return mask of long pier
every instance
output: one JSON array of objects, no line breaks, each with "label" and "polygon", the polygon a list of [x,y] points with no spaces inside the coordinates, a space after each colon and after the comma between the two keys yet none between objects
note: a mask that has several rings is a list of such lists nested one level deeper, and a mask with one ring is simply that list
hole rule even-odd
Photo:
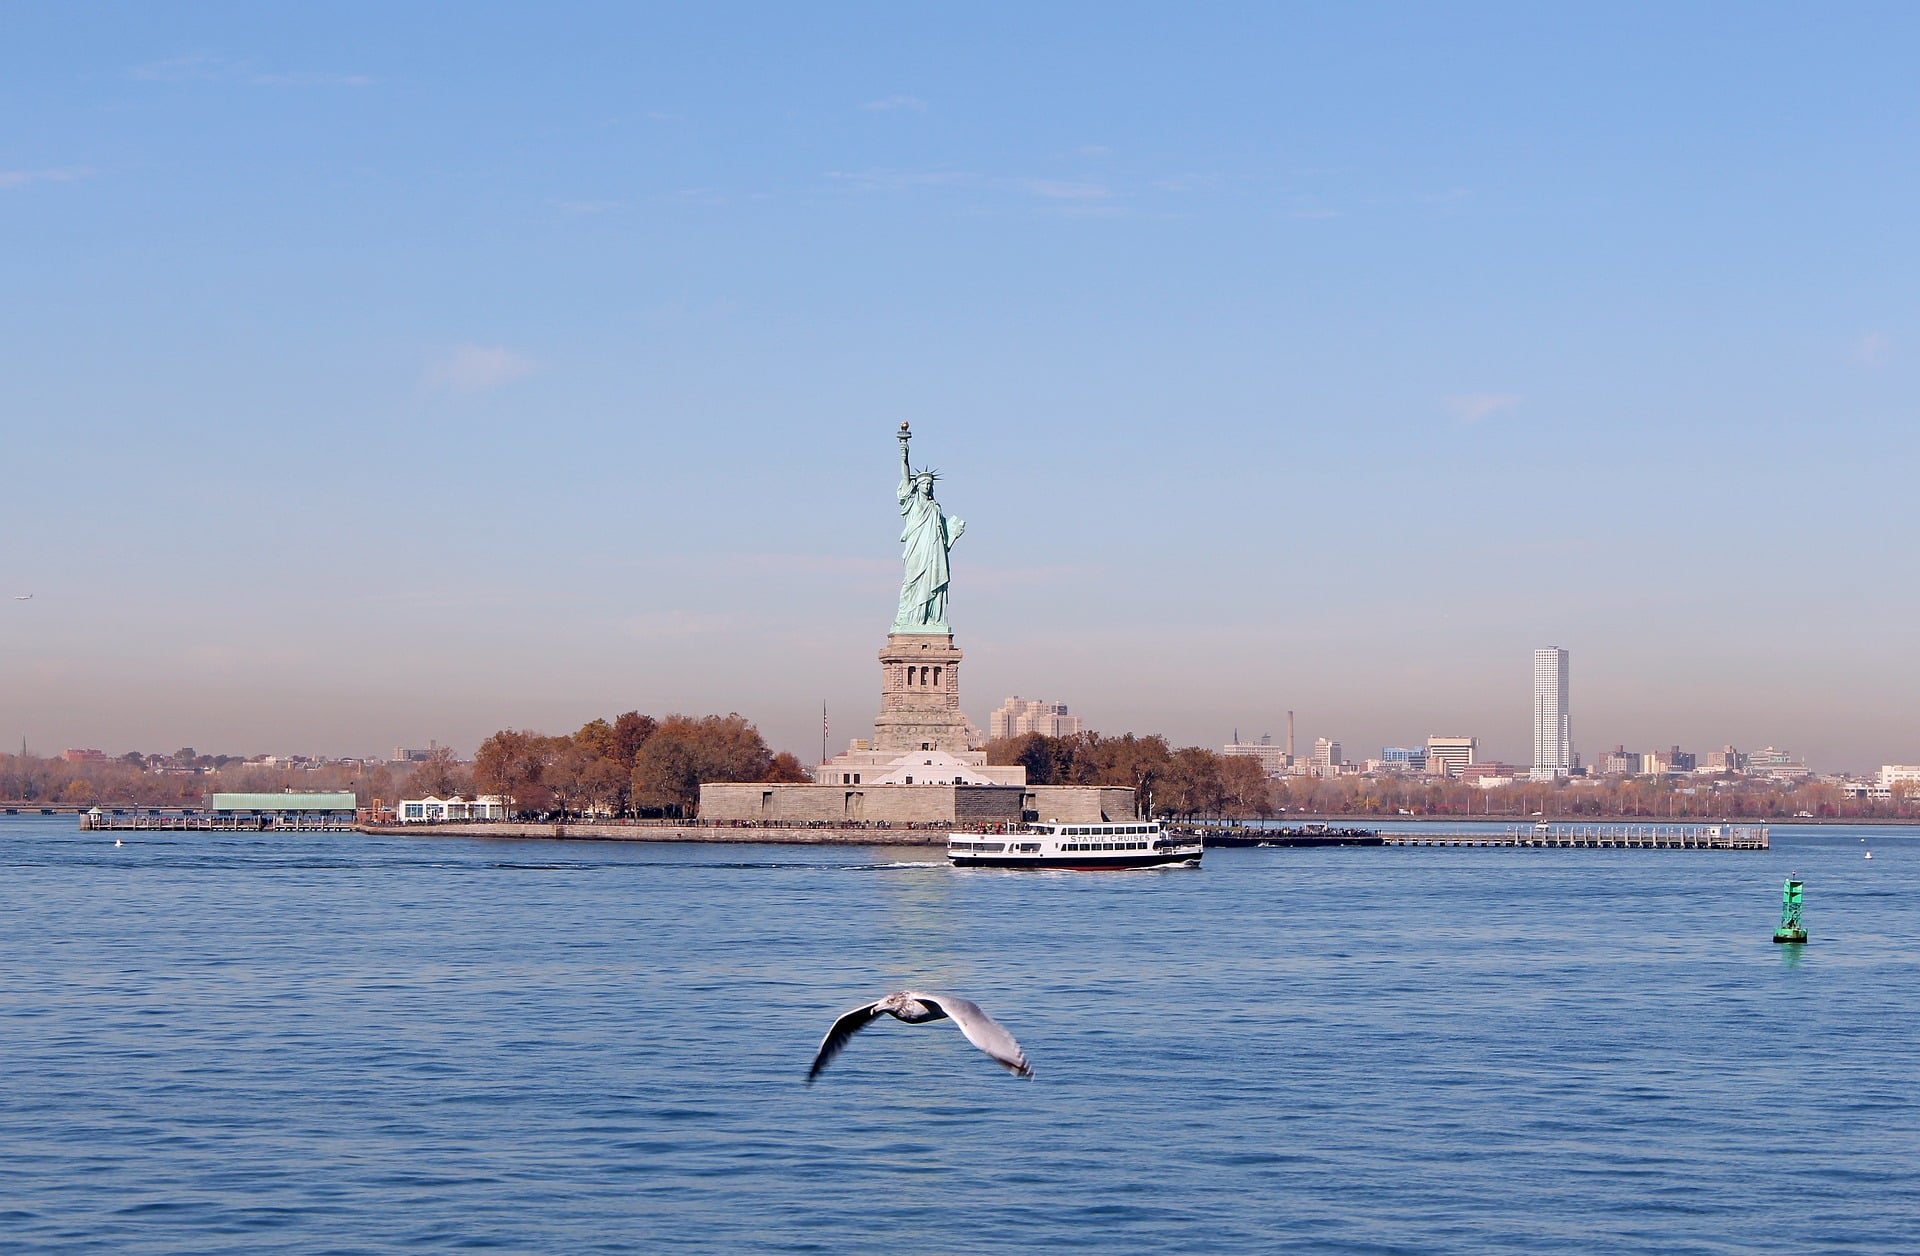
[{"label": "long pier", "polygon": [[123,814],[82,812],[79,817],[81,831],[203,831],[236,832],[288,831],[311,832],[349,832],[355,828],[354,817],[300,816],[272,816],[202,813]]},{"label": "long pier", "polygon": [[1770,831],[1767,825],[1719,823],[1713,824],[1665,824],[1538,823],[1506,826],[1503,832],[1398,832],[1381,834],[1384,846],[1503,847],[1763,850],[1770,849]]}]

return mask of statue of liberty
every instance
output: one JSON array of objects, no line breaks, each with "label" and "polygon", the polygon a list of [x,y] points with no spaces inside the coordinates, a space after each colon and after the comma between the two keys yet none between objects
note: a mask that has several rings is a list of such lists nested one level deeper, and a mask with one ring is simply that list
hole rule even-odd
[{"label": "statue of liberty", "polygon": [[902,423],[898,434],[902,458],[902,474],[897,493],[903,524],[904,575],[893,633],[951,633],[945,618],[951,575],[948,551],[964,532],[964,520],[943,515],[933,493],[937,474],[928,468],[914,474],[908,456],[910,433],[908,423]]}]

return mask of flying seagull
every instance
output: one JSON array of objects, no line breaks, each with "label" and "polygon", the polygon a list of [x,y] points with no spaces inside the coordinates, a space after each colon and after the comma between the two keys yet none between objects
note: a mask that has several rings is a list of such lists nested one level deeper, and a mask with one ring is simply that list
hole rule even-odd
[{"label": "flying seagull", "polygon": [[31,600],[35,596],[30,593],[26,595],[17,595],[12,599],[22,601]]},{"label": "flying seagull", "polygon": [[951,1018],[968,1040],[1017,1077],[1030,1077],[1033,1073],[1019,1045],[1009,1032],[974,1003],[964,998],[908,990],[889,994],[881,999],[848,1012],[838,1018],[821,1043],[806,1079],[810,1085],[855,1034],[884,1013],[911,1025]]}]

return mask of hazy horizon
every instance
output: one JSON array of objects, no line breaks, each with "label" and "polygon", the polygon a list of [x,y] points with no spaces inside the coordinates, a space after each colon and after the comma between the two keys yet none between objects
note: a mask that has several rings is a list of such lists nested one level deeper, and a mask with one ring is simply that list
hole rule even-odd
[{"label": "hazy horizon", "polygon": [[0,737],[5,748],[368,754],[440,740],[465,753],[501,726],[561,732],[624,710],[743,713],[779,748],[814,758],[825,700],[835,749],[870,731],[899,569],[894,430],[904,418],[966,533],[952,554],[964,708],[978,725],[1009,694],[1065,701],[1092,728],[1217,747],[1233,734],[1338,738],[1353,759],[1439,733],[1479,736],[1484,757],[1526,763],[1533,649],[1568,648],[1577,750],[1781,746],[1824,771],[1919,761],[1915,473],[1920,464],[1915,57],[1920,15],[1908,7],[1285,9],[710,7],[168,9],[82,5],[14,11],[1,57],[0,230],[0,410],[12,474],[0,499]]}]

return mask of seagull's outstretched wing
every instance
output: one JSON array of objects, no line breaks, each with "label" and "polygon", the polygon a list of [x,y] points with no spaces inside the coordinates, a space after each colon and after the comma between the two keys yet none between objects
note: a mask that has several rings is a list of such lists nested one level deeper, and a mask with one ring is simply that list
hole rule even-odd
[{"label": "seagull's outstretched wing", "polygon": [[909,991],[909,995],[940,1010],[950,1017],[969,1041],[1009,1071],[1023,1078],[1032,1076],[1032,1070],[1017,1042],[1008,1031],[970,1000],[950,995],[933,995]]},{"label": "seagull's outstretched wing", "polygon": [[809,1086],[831,1060],[842,1050],[851,1037],[879,1015],[879,1001],[848,1011],[837,1019],[820,1044],[807,1076]]}]

